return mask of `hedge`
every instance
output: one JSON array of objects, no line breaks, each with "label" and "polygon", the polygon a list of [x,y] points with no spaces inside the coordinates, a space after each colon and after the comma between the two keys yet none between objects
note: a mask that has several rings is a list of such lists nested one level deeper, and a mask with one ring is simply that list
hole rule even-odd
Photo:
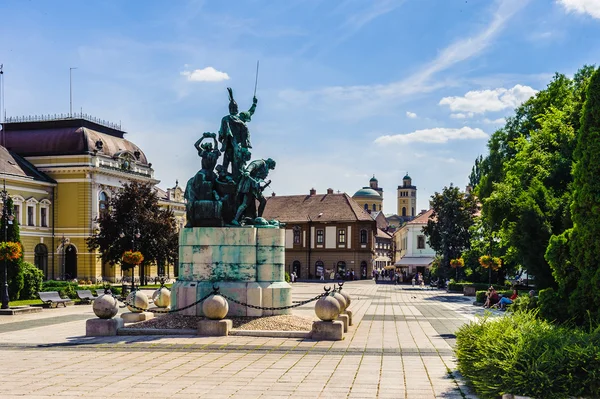
[{"label": "hedge", "polygon": [[600,327],[596,326],[594,330],[587,331],[555,325],[536,317],[536,311],[521,311],[505,317],[493,318],[484,317],[461,327],[457,333],[456,353],[459,370],[481,398],[497,398],[506,393],[529,396],[539,398],[600,397]]},{"label": "hedge", "polygon": [[[448,290],[452,292],[463,292],[463,287],[467,286],[469,287],[473,287],[477,290],[475,291],[486,290],[489,288],[490,284],[483,283],[461,282],[451,282],[448,286]],[[502,286],[491,284],[498,290],[507,290],[512,288],[509,286]]]},{"label": "hedge", "polygon": [[[57,291],[61,297],[65,298],[76,299],[78,298],[77,294],[77,290],[81,290],[83,289],[104,293],[104,285],[95,285],[82,287],[75,283],[49,280],[43,283],[41,291],[45,292],[50,291]],[[121,286],[110,286],[112,294],[119,295],[121,294]]]},{"label": "hedge", "polygon": [[[487,290],[483,291],[476,291],[476,301],[479,302],[484,303],[486,299],[485,295],[487,292]],[[501,296],[505,296],[509,297],[513,294],[513,290],[507,290],[503,291],[497,290],[497,293],[503,295]],[[521,293],[518,294],[521,295]]]}]

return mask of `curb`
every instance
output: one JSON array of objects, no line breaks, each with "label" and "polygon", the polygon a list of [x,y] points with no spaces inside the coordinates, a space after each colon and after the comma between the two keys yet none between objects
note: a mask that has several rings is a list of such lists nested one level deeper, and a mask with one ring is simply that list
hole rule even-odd
[{"label": "curb", "polygon": [[257,330],[238,330],[234,329],[229,332],[229,335],[236,336],[246,336],[261,337],[284,338],[302,338],[311,339],[311,331],[279,331]]},{"label": "curb", "polygon": [[118,336],[142,336],[149,335],[147,336],[158,335],[198,335],[198,329],[153,329],[131,328],[120,328],[116,331]]}]

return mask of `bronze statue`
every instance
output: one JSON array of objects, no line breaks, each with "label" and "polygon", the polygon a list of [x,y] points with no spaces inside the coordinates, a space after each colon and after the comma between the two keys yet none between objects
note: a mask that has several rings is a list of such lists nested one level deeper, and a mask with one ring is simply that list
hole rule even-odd
[{"label": "bronze statue", "polygon": [[[239,225],[240,219],[244,214],[252,219],[256,219],[258,217],[262,217],[266,204],[266,200],[262,193],[266,187],[270,185],[271,181],[265,182],[266,177],[268,176],[269,170],[273,170],[276,166],[276,162],[270,158],[266,160],[253,160],[243,174],[242,178],[238,186],[238,194],[242,199],[232,224]],[[255,200],[259,201],[258,213],[255,208]],[[250,214],[244,213],[250,209]]]},{"label": "bronze statue", "polygon": [[253,96],[253,103],[249,110],[238,114],[238,105],[234,99],[232,89],[227,87],[229,95],[229,115],[222,118],[219,134],[219,140],[222,144],[221,151],[224,154],[223,159],[223,166],[225,172],[231,163],[231,173],[235,181],[238,180],[243,169],[242,161],[239,155],[242,149],[249,150],[251,147],[249,130],[246,123],[250,121],[252,116],[255,112],[258,100]]},{"label": "bronze statue", "polygon": [[[253,104],[247,112],[238,113],[238,107],[233,97],[232,89],[228,87],[229,99],[229,114],[222,119],[218,136],[218,140],[221,144],[221,150],[217,148],[217,135],[213,133],[205,133],[194,145],[201,159],[201,170],[188,181],[185,193],[187,222],[186,227],[197,227],[201,226],[216,227],[227,225],[239,225],[245,223],[260,225],[269,225],[261,218],[267,201],[262,193],[271,181],[265,182],[270,170],[275,168],[276,162],[271,159],[253,161],[246,167],[251,158],[251,148],[249,131],[247,125],[255,111],[257,103],[256,97],[253,98]],[[220,155],[223,154],[223,161],[221,165],[217,165]],[[255,201],[260,202],[257,210]],[[227,171],[231,164],[231,172]]]}]

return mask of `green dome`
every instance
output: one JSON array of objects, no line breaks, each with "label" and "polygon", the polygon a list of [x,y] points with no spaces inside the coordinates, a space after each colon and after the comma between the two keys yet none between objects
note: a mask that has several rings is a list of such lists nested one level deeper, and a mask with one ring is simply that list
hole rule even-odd
[{"label": "green dome", "polygon": [[403,177],[403,181],[404,179],[408,179],[411,180],[411,177],[407,174]]},{"label": "green dome", "polygon": [[381,198],[380,194],[376,191],[370,188],[363,188],[359,190],[353,195],[353,199],[355,197],[366,197]]},{"label": "green dome", "polygon": [[375,177],[374,175],[370,180],[370,182],[377,182],[378,181]]}]

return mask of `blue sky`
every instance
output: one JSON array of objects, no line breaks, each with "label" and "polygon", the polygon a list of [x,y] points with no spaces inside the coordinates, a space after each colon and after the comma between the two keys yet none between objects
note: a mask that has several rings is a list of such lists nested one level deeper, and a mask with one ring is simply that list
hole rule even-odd
[{"label": "blue sky", "polygon": [[396,188],[407,171],[418,188],[418,209],[426,208],[430,196],[452,182],[464,188],[475,157],[486,152],[487,138],[520,103],[545,86],[555,71],[571,75],[584,64],[597,64],[600,53],[600,0],[386,0],[189,1],[31,1],[3,0],[0,4],[0,59],[5,71],[5,105],[7,116],[69,112],[69,68],[73,66],[73,108],[122,124],[127,136],[144,150],[164,188],[172,186],[177,178],[184,185],[201,164],[192,145],[204,131],[218,131],[220,118],[227,114],[227,86],[231,86],[241,110],[251,105],[256,61],[260,60],[257,110],[250,125],[255,158],[273,157],[277,162],[271,187],[278,195],[309,193],[311,186],[324,193],[328,187],[352,194],[375,174],[384,190],[384,212],[396,213]]}]

